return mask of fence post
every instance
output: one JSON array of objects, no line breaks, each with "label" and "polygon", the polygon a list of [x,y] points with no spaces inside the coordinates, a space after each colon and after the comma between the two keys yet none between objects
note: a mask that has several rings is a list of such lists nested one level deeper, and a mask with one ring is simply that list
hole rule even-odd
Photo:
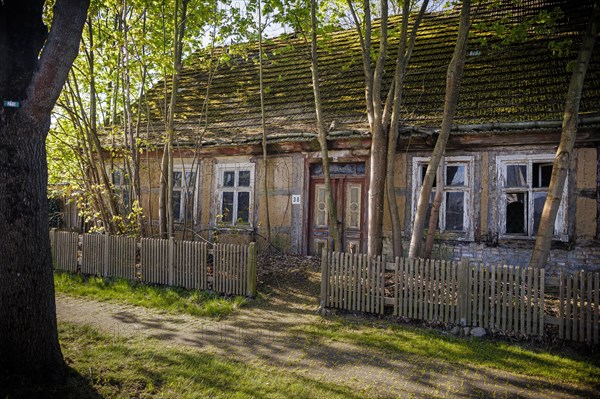
[{"label": "fence post", "polygon": [[256,286],[257,282],[256,275],[256,246],[254,242],[250,242],[248,249],[248,263],[247,268],[248,272],[247,277],[247,297],[254,297],[256,294]]},{"label": "fence post", "polygon": [[110,257],[109,259],[110,253],[109,249],[110,241],[110,235],[107,233],[105,233],[104,253],[103,266],[103,276],[106,277],[108,276],[109,265]]},{"label": "fence post", "polygon": [[53,268],[56,268],[56,256],[57,238],[56,236],[57,230],[56,228],[52,228],[51,230],[50,228],[50,236],[51,252],[51,256]]},{"label": "fence post", "polygon": [[168,257],[167,261],[168,273],[168,285],[171,286],[173,285],[174,275],[174,239],[173,237],[169,237],[168,248]]},{"label": "fence post", "polygon": [[459,264],[458,281],[459,303],[459,321],[461,326],[466,326],[467,324],[470,293],[470,281],[469,277],[470,273],[470,265],[468,260],[462,259]]},{"label": "fence post", "polygon": [[323,309],[327,308],[328,303],[327,299],[328,295],[327,289],[329,278],[328,251],[326,246],[323,246],[321,256],[321,270],[322,274],[321,289],[321,295],[320,308]]}]

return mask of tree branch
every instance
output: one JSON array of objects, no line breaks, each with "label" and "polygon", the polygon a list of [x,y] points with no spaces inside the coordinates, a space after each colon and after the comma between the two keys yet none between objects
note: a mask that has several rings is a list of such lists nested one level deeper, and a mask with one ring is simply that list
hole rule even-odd
[{"label": "tree branch", "polygon": [[83,26],[86,19],[89,0],[57,0],[54,9],[54,15],[51,28],[40,59],[38,63],[38,69],[34,75],[27,89],[27,98],[23,105],[23,112],[27,113],[39,123],[48,123],[51,112],[60,94],[74,60],[78,52]]}]

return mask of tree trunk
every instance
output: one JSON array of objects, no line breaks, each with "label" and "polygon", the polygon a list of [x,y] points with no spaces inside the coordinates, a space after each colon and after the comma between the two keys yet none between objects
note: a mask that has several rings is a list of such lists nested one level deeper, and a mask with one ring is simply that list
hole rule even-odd
[{"label": "tree trunk", "polygon": [[464,67],[466,51],[466,46],[469,28],[470,8],[470,0],[464,0],[462,6],[461,10],[459,31],[457,41],[452,59],[448,67],[447,75],[444,111],[441,129],[429,163],[419,197],[413,225],[412,233],[409,251],[409,258],[416,258],[420,253],[423,235],[425,218],[433,183],[441,159],[445,152],[446,145],[449,137],[457,106],[459,97],[460,83],[462,78]]},{"label": "tree trunk", "polygon": [[11,111],[5,110],[2,116],[0,128],[0,222],[2,265],[0,272],[0,369],[10,369],[34,375],[41,372],[50,373],[50,380],[64,378],[64,366],[58,340],[53,278],[48,230],[47,190],[47,171],[45,145],[45,135],[49,126],[40,124],[18,113],[10,115]]},{"label": "tree trunk", "polygon": [[271,244],[271,233],[270,214],[268,186],[268,170],[267,147],[267,134],[265,122],[264,90],[263,79],[263,48],[262,43],[263,37],[262,14],[262,2],[258,1],[258,17],[259,45],[259,84],[260,98],[261,116],[262,138],[262,152],[263,157],[262,161],[263,167],[263,174],[262,178],[265,209],[265,221],[266,237],[268,244]]},{"label": "tree trunk", "polygon": [[567,95],[563,119],[561,139],[554,162],[548,191],[536,237],[535,245],[529,265],[530,267],[543,268],[549,255],[556,217],[564,188],[572,156],[572,152],[576,138],[578,113],[585,75],[600,28],[600,1],[596,0],[594,7],[592,17],[585,34],[571,79]]},{"label": "tree trunk", "polygon": [[78,51],[89,2],[77,0],[57,0],[54,9],[52,27],[48,37],[42,21],[43,1],[25,3],[15,0],[4,0],[0,5],[0,98],[19,101],[21,108],[0,108],[0,252],[2,259],[0,266],[0,372],[24,374],[34,379],[58,382],[64,380],[66,374],[58,339],[52,265],[48,229],[47,181],[48,177],[45,142],[50,124],[50,115]]},{"label": "tree trunk", "polygon": [[[386,103],[393,98],[393,104],[390,117],[391,121],[388,137],[387,160],[386,191],[392,227],[392,241],[393,257],[399,257],[403,256],[403,251],[401,238],[402,234],[400,216],[396,202],[395,184],[394,180],[395,176],[395,161],[400,115],[400,108],[402,101],[404,77],[413,50],[417,32],[429,1],[426,0],[422,3],[420,11],[415,20],[408,45],[406,42],[408,33],[408,20],[410,9],[410,2],[406,1],[403,6],[403,15],[401,33],[392,92],[388,96]],[[387,115],[386,110],[383,115]]]},{"label": "tree trunk", "polygon": [[443,172],[444,164],[443,156],[437,171],[437,184],[436,191],[430,214],[430,218],[423,253],[423,258],[427,259],[431,258],[431,255],[435,238],[437,226],[438,225],[440,209],[444,191]]},{"label": "tree trunk", "polygon": [[381,12],[379,46],[379,51],[372,79],[372,120],[371,137],[372,135],[369,176],[369,186],[367,204],[368,229],[367,234],[367,255],[372,256],[380,255],[382,250],[382,237],[385,194],[387,143],[387,129],[384,124],[383,106],[381,96],[382,81],[386,56],[388,40],[387,30],[388,14],[388,0],[382,0],[380,4]]},{"label": "tree trunk", "polygon": [[333,241],[333,246],[332,250],[341,252],[343,251],[338,222],[337,209],[333,199],[331,176],[330,175],[330,165],[328,153],[327,138],[327,131],[323,117],[321,102],[317,50],[317,20],[316,16],[317,0],[311,0],[311,66],[313,86],[318,132],[318,139],[321,152],[327,208],[328,222]]}]

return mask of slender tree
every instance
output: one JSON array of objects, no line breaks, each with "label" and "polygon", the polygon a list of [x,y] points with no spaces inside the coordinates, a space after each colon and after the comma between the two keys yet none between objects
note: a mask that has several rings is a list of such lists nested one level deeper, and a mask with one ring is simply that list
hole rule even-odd
[{"label": "slender tree", "polygon": [[388,137],[387,160],[386,193],[389,207],[392,230],[392,242],[393,256],[402,256],[403,254],[400,216],[396,202],[396,197],[394,180],[395,174],[395,164],[396,150],[399,132],[400,114],[400,109],[402,102],[404,79],[412,53],[420,24],[429,2],[428,0],[423,1],[419,12],[415,18],[410,36],[407,43],[409,21],[410,1],[406,0],[403,2],[401,30],[394,80],[386,101],[386,109],[389,109],[390,100],[394,100],[390,117],[391,119],[390,131]]},{"label": "slender tree", "polygon": [[268,186],[268,164],[267,141],[267,133],[265,115],[265,102],[264,95],[265,93],[263,79],[263,39],[262,2],[259,0],[257,5],[258,13],[258,24],[257,28],[258,32],[259,58],[259,81],[260,103],[261,114],[262,144],[262,152],[263,176],[262,180],[263,184],[263,190],[265,209],[265,220],[266,238],[269,244],[271,241],[271,233],[270,212]]},{"label": "slender tree", "polygon": [[327,131],[323,115],[321,100],[317,48],[317,0],[311,0],[311,66],[313,87],[318,133],[318,137],[321,153],[327,207],[328,223],[334,246],[333,250],[338,251],[343,251],[339,229],[336,205],[333,198],[331,175],[330,174],[330,165],[327,142]]},{"label": "slender tree", "polygon": [[543,268],[548,258],[554,231],[554,226],[572,157],[572,153],[577,133],[578,113],[584,80],[596,40],[600,30],[600,0],[595,0],[591,18],[584,36],[568,89],[563,117],[561,138],[554,161],[551,178],[546,199],[536,237],[535,245],[529,265],[530,267]]},{"label": "slender tree", "polygon": [[0,5],[0,95],[4,102],[0,110],[0,251],[2,258],[0,265],[0,370],[22,373],[37,379],[59,381],[65,378],[65,368],[58,340],[52,266],[48,230],[46,139],[50,125],[51,113],[77,53],[89,3],[84,0],[57,0],[54,7],[51,28],[49,34],[42,20],[44,0],[32,1],[4,0]]},{"label": "slender tree", "polygon": [[415,258],[419,256],[421,249],[425,219],[433,184],[440,161],[445,152],[446,146],[452,126],[458,103],[460,86],[463,74],[465,61],[467,39],[469,30],[470,12],[470,0],[464,0],[462,3],[460,16],[459,29],[457,41],[451,61],[448,67],[446,78],[446,89],[444,110],[440,132],[429,163],[426,172],[419,196],[413,227],[408,257]]}]

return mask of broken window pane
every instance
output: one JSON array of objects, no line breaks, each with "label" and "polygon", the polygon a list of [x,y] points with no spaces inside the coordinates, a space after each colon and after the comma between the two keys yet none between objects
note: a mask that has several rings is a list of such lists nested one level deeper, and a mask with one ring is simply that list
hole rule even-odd
[{"label": "broken window pane", "polygon": [[238,186],[241,187],[249,187],[250,185],[250,171],[239,171],[238,182]]},{"label": "broken window pane", "polygon": [[465,166],[446,166],[446,186],[465,186]]},{"label": "broken window pane", "polygon": [[506,195],[506,234],[527,234],[527,225],[526,221],[527,209],[527,193],[510,193]]},{"label": "broken window pane", "polygon": [[506,187],[527,187],[527,165],[507,165]]},{"label": "broken window pane", "polygon": [[552,163],[533,163],[533,180],[532,184],[534,188],[538,188],[549,187],[553,167]]},{"label": "broken window pane", "polygon": [[447,192],[446,195],[446,224],[445,229],[449,231],[464,231],[464,197],[465,193],[461,192]]},{"label": "broken window pane", "polygon": [[223,197],[221,213],[222,217],[222,222],[231,222],[233,217],[233,203],[234,193],[232,192],[223,192]]},{"label": "broken window pane", "polygon": [[249,223],[249,192],[239,192],[238,195],[237,214],[237,218],[236,222],[243,223]]}]

